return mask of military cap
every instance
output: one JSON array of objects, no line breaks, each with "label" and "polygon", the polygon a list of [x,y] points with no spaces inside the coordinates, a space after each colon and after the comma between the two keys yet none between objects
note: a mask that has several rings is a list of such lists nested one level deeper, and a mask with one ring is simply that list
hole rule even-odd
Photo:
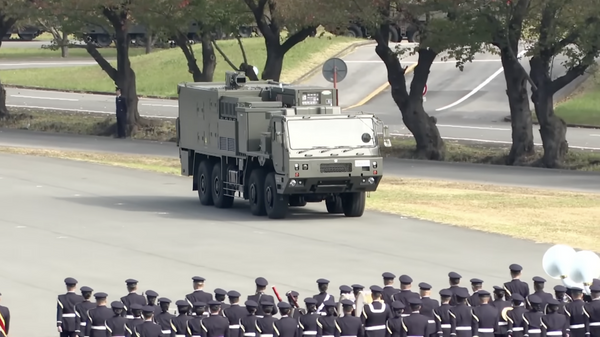
[{"label": "military cap", "polygon": [[480,290],[477,292],[480,297],[489,296],[490,296],[490,293],[488,291],[484,290]]},{"label": "military cap", "polygon": [[241,294],[238,292],[234,290],[230,290],[232,291],[227,292],[227,296],[230,298],[237,298],[241,297]]},{"label": "military cap", "polygon": [[371,292],[375,293],[379,293],[383,292],[383,290],[380,286],[374,285],[373,284],[370,288]]},{"label": "military cap", "polygon": [[358,289],[360,290],[364,289],[364,286],[359,284],[353,284],[351,287],[354,289]]},{"label": "military cap", "polygon": [[162,297],[158,299],[158,302],[161,303],[171,303],[171,300],[167,298],[163,297]]},{"label": "military cap", "polygon": [[533,281],[537,283],[545,283],[546,281],[547,280],[543,278],[538,276],[536,276],[532,278]]},{"label": "military cap", "polygon": [[327,307],[335,307],[336,305],[336,303],[335,302],[331,300],[326,300],[328,301],[323,302],[324,306]]},{"label": "military cap", "polygon": [[154,307],[152,306],[143,306],[142,308],[142,312],[145,313],[154,313]]},{"label": "military cap", "polygon": [[111,307],[117,309],[124,309],[124,304],[120,301],[114,301],[112,302],[111,303]]},{"label": "military cap", "polygon": [[194,302],[193,305],[193,307],[206,307],[207,305],[207,303],[200,301],[196,302]]},{"label": "military cap", "polygon": [[449,272],[448,275],[449,278],[452,279],[459,279],[463,277],[459,274],[455,272]]},{"label": "military cap", "polygon": [[460,290],[459,288],[455,294],[456,296],[457,297],[465,299],[469,297],[469,294],[467,290],[462,288]]},{"label": "military cap", "polygon": [[483,280],[477,278],[473,278],[470,280],[471,284],[482,284],[483,282]]},{"label": "military cap", "polygon": [[523,267],[517,264],[511,264],[509,267],[510,271],[518,272],[522,271]]},{"label": "military cap", "polygon": [[421,305],[422,303],[421,299],[416,297],[412,297],[408,299],[408,303],[411,305]]},{"label": "military cap", "polygon": [[350,300],[346,299],[345,299],[341,301],[341,304],[346,307],[352,307],[354,306],[354,302]]},{"label": "military cap", "polygon": [[443,289],[441,290],[440,290],[439,294],[444,297],[450,297],[454,294],[448,289]]},{"label": "military cap", "polygon": [[198,276],[193,276],[192,279],[193,281],[198,283],[206,281],[205,280],[205,278]]},{"label": "military cap", "polygon": [[149,290],[145,292],[146,296],[149,297],[158,297],[158,293],[152,290]]},{"label": "military cap", "polygon": [[133,304],[129,307],[133,310],[142,310],[142,308],[143,306],[139,304]]},{"label": "military cap", "polygon": [[254,308],[258,307],[258,305],[255,301],[249,300],[248,300],[243,304],[247,307]]},{"label": "military cap", "polygon": [[222,303],[219,301],[213,300],[209,300],[207,304],[210,306],[220,306]]},{"label": "military cap", "polygon": [[549,305],[556,306],[560,305],[560,302],[557,300],[553,298],[549,298],[551,299],[547,300],[547,304]]},{"label": "military cap", "polygon": [[339,287],[340,291],[340,292],[345,293],[350,293],[352,292],[352,288],[346,285],[342,285]]},{"label": "military cap", "polygon": [[512,296],[512,300],[515,301],[520,301],[520,302],[524,301],[524,297],[522,295],[518,294],[513,294]]},{"label": "military cap", "polygon": [[259,277],[255,279],[255,284],[260,287],[266,287],[268,285],[268,281],[263,277]]},{"label": "military cap", "polygon": [[300,294],[296,291],[293,290],[288,293],[293,297],[298,297],[299,295]]},{"label": "military cap", "polygon": [[106,293],[102,292],[98,292],[94,294],[94,297],[97,299],[106,298],[109,296]]},{"label": "military cap", "polygon": [[69,277],[68,277],[64,279],[64,283],[67,285],[74,285],[78,283],[78,282],[75,278]]},{"label": "military cap", "polygon": [[304,303],[307,304],[317,304],[318,302],[317,300],[311,297],[308,297],[304,299]]},{"label": "military cap", "polygon": [[410,276],[406,275],[401,275],[399,278],[400,282],[404,284],[409,284],[413,282],[412,278]]},{"label": "military cap", "polygon": [[137,280],[133,279],[128,279],[126,280],[125,281],[125,282],[127,285],[132,284],[137,284],[138,282]]},{"label": "military cap", "polygon": [[289,303],[285,302],[279,302],[277,305],[278,308],[283,309],[291,309],[291,305]]},{"label": "military cap", "polygon": [[260,303],[261,306],[274,306],[274,303],[272,301],[268,300],[264,299],[266,300],[262,300]]},{"label": "military cap", "polygon": [[187,301],[183,300],[177,300],[175,304],[177,305],[175,306],[182,307],[189,306],[189,303]]},{"label": "military cap", "polygon": [[567,290],[565,286],[561,285],[557,285],[553,288],[555,292],[566,292]]},{"label": "military cap", "polygon": [[389,272],[384,272],[382,275],[383,278],[386,279],[395,279],[396,276],[393,273]]},{"label": "military cap", "polygon": [[219,288],[216,288],[214,291],[215,294],[218,295],[227,295],[227,291],[223,289]]},{"label": "military cap", "polygon": [[328,284],[331,282],[328,280],[323,278],[319,278],[316,282],[318,284]]},{"label": "military cap", "polygon": [[497,292],[504,291],[506,290],[502,287],[498,286],[494,285],[496,286],[493,286],[494,291]]},{"label": "military cap", "polygon": [[429,290],[433,287],[429,284],[424,282],[420,282],[422,283],[418,283],[420,284],[418,285],[420,289],[425,290]]},{"label": "military cap", "polygon": [[405,305],[400,301],[395,301],[391,304],[392,308],[392,309],[397,310],[404,309],[405,307]]},{"label": "military cap", "polygon": [[83,292],[92,292],[93,290],[92,288],[87,286],[84,286],[80,288],[80,291]]},{"label": "military cap", "polygon": [[529,303],[534,304],[540,304],[542,303],[542,299],[539,296],[535,295],[530,295],[528,298]]},{"label": "military cap", "polygon": [[600,285],[598,284],[592,284],[589,289],[590,289],[590,291],[595,293],[600,292]]},{"label": "military cap", "polygon": [[572,291],[570,292],[582,292],[583,290],[582,288],[578,287],[570,287],[568,288]]}]

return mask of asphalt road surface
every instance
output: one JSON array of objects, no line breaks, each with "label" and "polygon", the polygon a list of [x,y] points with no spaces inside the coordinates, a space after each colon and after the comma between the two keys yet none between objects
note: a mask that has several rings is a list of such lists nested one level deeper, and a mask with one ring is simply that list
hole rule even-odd
[{"label": "asphalt road surface", "polygon": [[[64,291],[63,279],[68,276],[77,278],[81,284],[108,293],[110,302],[126,294],[125,278],[137,278],[141,291],[151,289],[175,302],[191,291],[191,276],[198,275],[205,277],[208,292],[218,287],[251,295],[255,276],[264,276],[283,293],[292,289],[300,292],[302,298],[317,293],[315,279],[325,277],[331,280],[331,292],[337,296],[337,287],[342,284],[362,283],[367,286],[381,283],[380,274],[385,271],[411,275],[416,283],[424,281],[434,285],[434,293],[447,285],[447,272],[456,271],[467,280],[472,277],[483,278],[485,290],[509,280],[508,265],[516,262],[524,266],[524,279],[528,281],[535,275],[545,276],[540,264],[547,245],[368,211],[361,219],[327,215],[322,204],[299,209],[284,221],[270,221],[250,215],[245,203],[236,203],[233,209],[227,211],[201,206],[190,189],[190,180],[186,178],[57,159],[0,154],[0,200],[4,208],[0,215],[0,244],[7,255],[0,267],[2,286],[2,304],[9,307],[12,313],[11,336],[31,335],[34,330],[37,337],[56,336],[55,324],[56,296]],[[551,280],[548,289],[557,281]],[[456,242],[470,242],[457,246]]]}]

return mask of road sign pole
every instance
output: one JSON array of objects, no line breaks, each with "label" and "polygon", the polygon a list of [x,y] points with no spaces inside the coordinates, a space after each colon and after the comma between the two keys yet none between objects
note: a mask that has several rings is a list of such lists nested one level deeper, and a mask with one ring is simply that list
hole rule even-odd
[{"label": "road sign pole", "polygon": [[322,71],[324,77],[328,82],[333,83],[333,87],[335,91],[335,97],[327,98],[328,102],[333,100],[335,98],[337,107],[339,104],[339,96],[337,84],[345,79],[348,72],[348,68],[346,64],[342,59],[336,58],[331,58],[325,62],[323,66]]},{"label": "road sign pole", "polygon": [[339,99],[337,87],[337,66],[334,66],[333,77],[333,83],[336,95],[336,105],[339,106]]}]

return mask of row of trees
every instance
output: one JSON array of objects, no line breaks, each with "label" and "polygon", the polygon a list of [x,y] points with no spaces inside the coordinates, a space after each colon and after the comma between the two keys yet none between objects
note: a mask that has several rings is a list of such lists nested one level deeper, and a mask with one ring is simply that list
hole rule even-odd
[{"label": "row of trees", "polygon": [[[372,27],[375,51],[385,65],[393,99],[400,111],[404,122],[415,138],[417,155],[424,159],[443,160],[446,148],[433,118],[423,108],[422,93],[434,60],[442,53],[457,60],[457,66],[463,68],[479,52],[490,51],[499,54],[504,68],[512,125],[512,145],[507,161],[512,165],[521,163],[534,152],[532,119],[529,102],[533,101],[544,149],[543,164],[548,167],[559,167],[568,149],[565,123],[553,113],[553,95],[590,68],[600,53],[600,9],[595,0],[421,0],[217,0],[0,0],[0,37],[19,20],[35,19],[49,27],[60,28],[63,40],[67,33],[78,34],[86,24],[100,24],[114,29],[117,54],[117,68],[113,67],[91,42],[86,45],[87,51],[122,91],[132,109],[128,117],[129,133],[144,122],[137,110],[136,76],[130,64],[128,26],[142,24],[150,28],[153,33],[171,36],[186,58],[189,71],[194,81],[212,81],[216,63],[215,50],[220,51],[213,37],[213,31],[236,32],[238,26],[254,22],[265,41],[267,58],[260,78],[279,80],[286,53],[299,43],[315,34],[318,26],[345,27],[351,19],[360,19],[362,24]],[[399,12],[407,22],[419,27],[420,43],[412,52],[419,55],[411,84],[406,84],[405,71],[398,56],[401,51],[390,48],[388,41],[390,23],[396,20]],[[191,21],[202,23],[198,38],[202,45],[202,61],[198,62],[185,34]],[[556,79],[551,78],[551,65],[558,54],[568,56],[567,73]],[[247,61],[240,65],[229,64],[237,70],[245,71],[251,79],[258,79]],[[520,58],[528,59],[530,66],[529,72],[521,65]],[[8,113],[0,98],[0,115]],[[519,46],[526,44],[527,52],[519,54]],[[528,98],[527,83],[531,86],[533,94]]]}]

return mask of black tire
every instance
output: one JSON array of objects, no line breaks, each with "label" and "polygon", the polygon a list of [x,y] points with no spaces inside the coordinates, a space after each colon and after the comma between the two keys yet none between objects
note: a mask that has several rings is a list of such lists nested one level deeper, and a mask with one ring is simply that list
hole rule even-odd
[{"label": "black tire", "polygon": [[366,201],[366,196],[365,192],[355,192],[353,193],[346,193],[342,194],[342,204],[344,215],[347,217],[361,217],[364,212]]},{"label": "black tire", "polygon": [[358,25],[354,24],[351,24],[347,29],[347,31],[345,35],[349,37],[359,38],[363,38],[363,34],[361,29]]},{"label": "black tire", "polygon": [[342,206],[342,201],[340,196],[337,195],[332,197],[328,197],[325,201],[327,211],[331,214],[340,214],[344,213],[344,210]]},{"label": "black tire", "polygon": [[274,172],[270,172],[266,177],[264,187],[264,199],[265,207],[267,215],[270,219],[282,219],[286,217],[288,211],[289,201],[289,195],[282,195],[277,193],[277,190]]},{"label": "black tire", "polygon": [[307,203],[303,196],[299,195],[293,195],[289,197],[289,206],[294,207],[302,207],[306,206]]},{"label": "black tire", "polygon": [[30,34],[24,33],[22,34],[18,34],[20,40],[25,41],[30,41],[34,40],[36,36],[35,34]]},{"label": "black tire", "polygon": [[212,166],[210,160],[203,160],[199,165],[198,169],[197,180],[197,184],[199,200],[202,205],[209,206],[213,205],[211,177],[212,175]]},{"label": "black tire", "polygon": [[420,35],[419,31],[413,28],[412,28],[407,31],[407,38],[408,42],[415,43],[419,43],[420,41]]},{"label": "black tire", "polygon": [[389,29],[389,41],[394,43],[401,42],[401,38],[399,33],[395,26],[390,26]]},{"label": "black tire", "polygon": [[264,184],[266,175],[265,170],[259,168],[252,170],[252,171],[248,180],[248,194],[249,192],[248,201],[249,199],[251,213],[256,216],[262,216],[266,215],[265,202]]},{"label": "black tire", "polygon": [[221,174],[221,163],[216,163],[213,167],[211,177],[211,190],[213,202],[215,207],[220,208],[231,208],[234,202],[234,198],[231,196],[226,196],[223,189],[225,180],[223,178]]},{"label": "black tire", "polygon": [[112,38],[108,35],[102,34],[98,35],[97,34],[94,38],[96,45],[100,48],[105,48],[111,45],[113,41],[112,42]]}]

